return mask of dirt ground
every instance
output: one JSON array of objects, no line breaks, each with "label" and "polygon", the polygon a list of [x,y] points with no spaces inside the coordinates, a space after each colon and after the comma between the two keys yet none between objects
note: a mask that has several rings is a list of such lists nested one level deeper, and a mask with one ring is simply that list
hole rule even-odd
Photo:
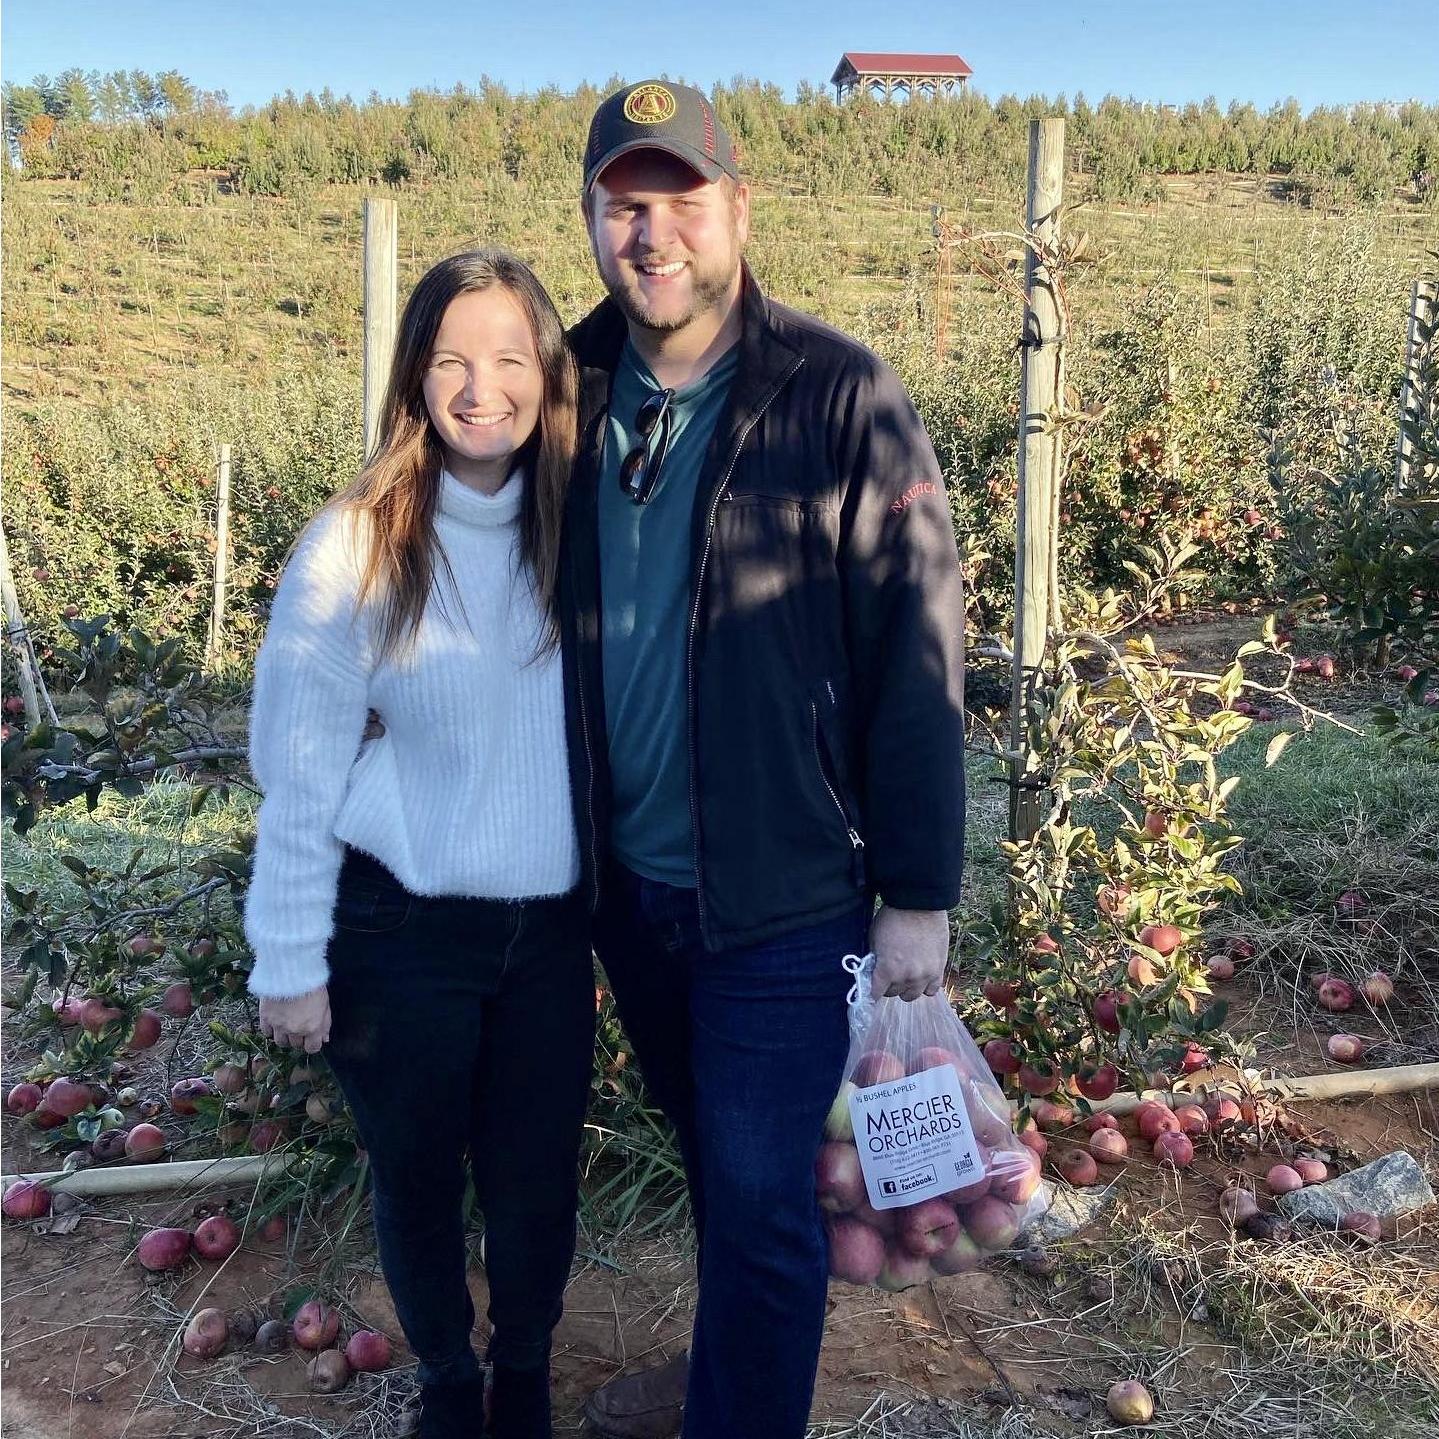
[{"label": "dirt ground", "polygon": [[[1217,1275],[1246,1275],[1249,1249],[1213,1215],[1223,1185],[1246,1175],[1258,1193],[1275,1154],[1313,1153],[1341,1171],[1404,1148],[1439,1180],[1439,1096],[1432,1090],[1413,1095],[1295,1107],[1297,1130],[1270,1135],[1265,1154],[1202,1149],[1192,1169],[1180,1175],[1138,1157],[1119,1172],[1114,1208],[1061,1251],[1057,1273],[1036,1278],[1005,1257],[980,1272],[896,1295],[833,1285],[812,1421],[815,1439],[1002,1432],[1007,1436],[1109,1433],[1102,1396],[1115,1379],[1141,1374],[1160,1396],[1160,1432],[1234,1436],[1276,1431],[1312,1437],[1362,1431],[1301,1425],[1296,1374],[1266,1370],[1236,1339],[1246,1326],[1242,1287],[1198,1281],[1191,1256],[1202,1252]],[[252,1233],[223,1266],[192,1262],[176,1276],[148,1276],[133,1258],[138,1237],[153,1225],[186,1224],[223,1201],[242,1220],[252,1196],[234,1191],[94,1201],[55,1222],[4,1225],[0,1376],[6,1439],[301,1439],[380,1439],[393,1433],[413,1389],[412,1366],[385,1289],[360,1245],[339,1255],[313,1226],[272,1244]],[[557,1433],[578,1434],[583,1396],[612,1375],[656,1363],[685,1345],[694,1301],[693,1271],[680,1239],[613,1244],[583,1235],[556,1347]],[[327,1398],[310,1395],[298,1353],[267,1357],[243,1349],[204,1365],[177,1352],[185,1315],[208,1305],[278,1316],[288,1292],[328,1272],[342,1274],[326,1290],[343,1310],[345,1329],[377,1327],[396,1340],[395,1367]],[[1351,1305],[1346,1323],[1386,1327],[1385,1307],[1408,1306],[1404,1321],[1420,1332],[1432,1321],[1431,1359],[1439,1366],[1439,1275],[1434,1216],[1423,1214],[1390,1225],[1368,1264],[1374,1280]],[[1241,977],[1216,989],[1232,1006],[1227,1028],[1252,1039],[1259,1065],[1290,1075],[1326,1072],[1325,1027],[1308,1006],[1254,993]],[[1255,629],[1250,616],[1213,615],[1156,627],[1156,639],[1201,667],[1220,665]],[[28,1129],[5,1117],[3,1162],[6,1174],[52,1167]],[[170,1058],[163,1044],[146,1056],[136,1083],[160,1092]],[[1325,696],[1362,707],[1371,699],[1369,681],[1340,679]],[[1224,1395],[1251,1417],[1230,1429],[1210,1422]],[[4,1065],[7,1086],[30,1059],[11,1042]],[[485,1277],[478,1262],[470,1275],[478,1311],[485,1313]],[[1349,1016],[1346,1024],[1385,1044],[1385,1027]],[[1321,1241],[1308,1241],[1305,1263],[1328,1265]],[[1375,1049],[1373,1063],[1408,1062],[1414,1056]],[[1022,1411],[1026,1428],[1005,1427],[1005,1416]]]}]

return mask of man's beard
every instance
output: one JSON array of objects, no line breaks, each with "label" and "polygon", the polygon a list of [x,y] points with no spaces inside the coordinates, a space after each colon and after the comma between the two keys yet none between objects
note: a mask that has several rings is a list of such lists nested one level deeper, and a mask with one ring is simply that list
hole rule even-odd
[{"label": "man's beard", "polygon": [[683,329],[701,314],[717,305],[732,290],[739,268],[739,252],[737,244],[728,257],[705,268],[693,257],[688,259],[691,284],[690,303],[682,310],[666,316],[657,314],[640,291],[633,266],[624,261],[614,262],[612,270],[600,266],[600,275],[610,295],[631,323],[658,333],[673,333]]}]

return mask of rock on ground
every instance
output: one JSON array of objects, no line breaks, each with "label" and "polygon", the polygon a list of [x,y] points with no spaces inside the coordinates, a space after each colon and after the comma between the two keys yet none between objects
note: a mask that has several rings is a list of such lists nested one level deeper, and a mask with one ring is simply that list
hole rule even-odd
[{"label": "rock on ground", "polygon": [[1334,1227],[1346,1213],[1358,1211],[1370,1213],[1381,1219],[1394,1217],[1426,1207],[1435,1202],[1435,1195],[1416,1160],[1405,1151],[1397,1151],[1332,1180],[1280,1196],[1277,1200],[1278,1209],[1287,1219]]},{"label": "rock on ground", "polygon": [[1118,1193],[1117,1181],[1101,1187],[1076,1188],[1052,1185],[1046,1180],[1041,1186],[1043,1210],[1027,1224],[1019,1237],[1018,1246],[1050,1244],[1072,1236],[1088,1225],[1113,1203]]}]

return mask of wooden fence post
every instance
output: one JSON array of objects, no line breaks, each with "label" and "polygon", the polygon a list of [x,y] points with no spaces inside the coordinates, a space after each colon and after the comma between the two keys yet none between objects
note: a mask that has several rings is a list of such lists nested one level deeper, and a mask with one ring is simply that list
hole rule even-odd
[{"label": "wooden fence post", "polygon": [[58,724],[58,718],[40,675],[31,640],[21,612],[8,558],[8,544],[0,527],[0,587],[3,591],[3,604],[5,619],[5,634],[14,651],[27,724],[32,728],[41,721],[42,696],[47,718],[51,724]]},{"label": "wooden fence post", "polygon": [[[1049,623],[1058,615],[1057,540],[1059,497],[1059,436],[1049,418],[1064,390],[1061,316],[1053,274],[1031,247],[1027,251],[1020,411],[1014,629],[1010,742],[1017,758],[1011,761],[1010,838],[1021,841],[1034,835],[1043,817],[1044,797],[1037,785],[1037,759],[1028,739],[1027,706],[1044,655]],[[1058,243],[1063,184],[1064,122],[1062,117],[1031,120],[1026,215],[1026,226],[1030,236],[1049,247]]]},{"label": "wooden fence post", "polygon": [[1435,281],[1416,278],[1412,286],[1399,410],[1400,422],[1396,454],[1396,492],[1403,497],[1414,458],[1414,449],[1406,420],[1416,419],[1420,401],[1417,384],[1423,335],[1432,335],[1439,322],[1439,285]]},{"label": "wooden fence post", "polygon": [[217,500],[216,547],[212,595],[212,611],[205,653],[205,668],[212,669],[219,663],[223,650],[224,614],[228,573],[230,500],[231,490],[231,448],[229,444],[222,444],[218,446],[217,471]]},{"label": "wooden fence post", "polygon": [[364,458],[370,457],[377,439],[381,409],[392,360],[396,320],[397,257],[397,207],[394,199],[364,200],[364,399]]}]

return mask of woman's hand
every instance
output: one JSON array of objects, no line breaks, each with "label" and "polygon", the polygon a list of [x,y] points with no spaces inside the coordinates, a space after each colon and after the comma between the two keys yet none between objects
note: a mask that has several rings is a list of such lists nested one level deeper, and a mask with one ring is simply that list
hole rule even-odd
[{"label": "woman's hand", "polygon": [[331,1016],[327,986],[320,987],[298,997],[281,999],[262,996],[259,1009],[259,1025],[262,1033],[279,1045],[302,1049],[307,1053],[317,1053],[330,1037]]}]

